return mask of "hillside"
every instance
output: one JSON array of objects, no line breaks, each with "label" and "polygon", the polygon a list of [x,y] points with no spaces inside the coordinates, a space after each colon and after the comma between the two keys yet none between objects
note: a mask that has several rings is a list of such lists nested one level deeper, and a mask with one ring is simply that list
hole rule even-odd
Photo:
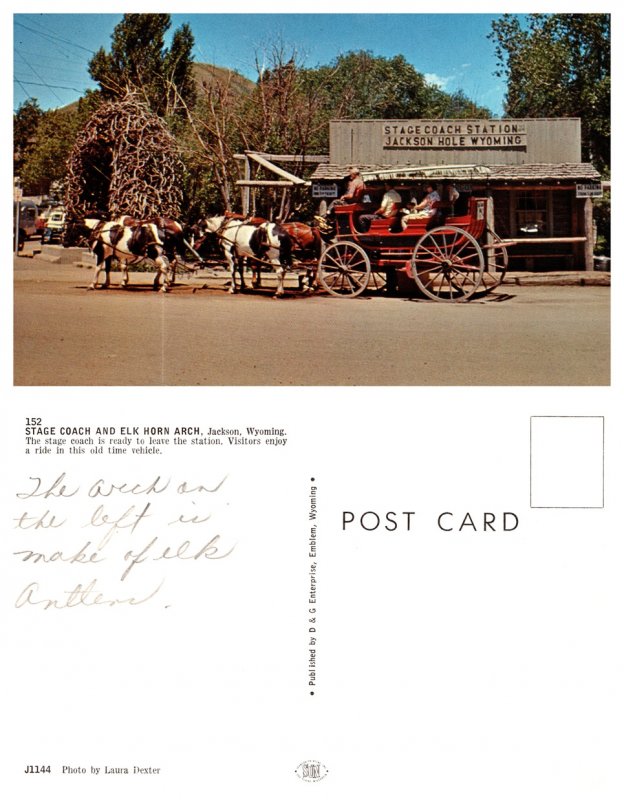
[{"label": "hillside", "polygon": [[[255,83],[235,71],[207,63],[195,62],[193,65],[193,72],[197,87],[198,94],[200,97],[205,83],[209,86],[214,83],[219,82],[225,83],[229,81],[230,89],[234,94],[241,95],[249,94],[253,89]],[[78,108],[78,100],[57,110],[71,114],[75,112]]]},{"label": "hillside", "polygon": [[228,69],[205,63],[195,62],[193,65],[193,72],[198,88],[198,92],[200,92],[204,83],[208,85],[216,82],[220,82],[224,83],[229,81],[231,90],[237,94],[248,94],[253,90],[254,82],[234,71]]}]

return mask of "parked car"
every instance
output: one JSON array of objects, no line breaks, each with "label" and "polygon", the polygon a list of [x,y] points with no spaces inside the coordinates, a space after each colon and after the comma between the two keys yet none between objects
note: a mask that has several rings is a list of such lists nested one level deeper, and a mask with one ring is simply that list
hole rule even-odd
[{"label": "parked car", "polygon": [[[21,200],[19,203],[19,226],[16,226],[17,202],[14,202],[13,211],[13,238],[18,227],[18,240],[19,244],[18,249],[22,249],[25,241],[31,236],[37,235],[36,222],[38,214],[38,209],[36,204],[30,200]],[[14,250],[15,248],[15,240],[14,242]]]},{"label": "parked car", "polygon": [[41,236],[41,244],[47,244],[61,241],[62,235],[65,229],[66,214],[63,209],[54,209],[48,216],[45,227]]}]

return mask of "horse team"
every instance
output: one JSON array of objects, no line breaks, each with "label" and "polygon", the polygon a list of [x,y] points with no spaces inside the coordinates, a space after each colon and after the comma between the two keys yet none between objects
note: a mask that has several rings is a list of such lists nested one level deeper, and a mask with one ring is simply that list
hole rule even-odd
[{"label": "horse team", "polygon": [[[128,267],[149,258],[157,268],[153,289],[166,293],[175,281],[176,265],[183,262],[187,236],[194,242],[193,249],[203,247],[207,240],[217,241],[230,273],[230,293],[237,290],[236,274],[239,273],[241,290],[245,290],[244,267],[247,262],[252,266],[252,287],[261,286],[261,264],[271,265],[277,274],[276,298],[284,295],[284,277],[293,264],[293,251],[304,254],[307,259],[319,259],[323,245],[320,230],[298,222],[280,224],[257,218],[246,219],[239,215],[226,215],[204,218],[186,232],[178,221],[162,217],[153,217],[141,220],[126,215],[111,221],[95,217],[68,224],[64,242],[67,247],[85,238],[96,260],[91,289],[97,288],[101,272],[105,273],[102,288],[110,286],[110,273],[113,257],[118,259],[122,272],[121,287],[128,286]],[[300,279],[300,288],[305,291],[312,291],[316,265],[308,267]]]}]

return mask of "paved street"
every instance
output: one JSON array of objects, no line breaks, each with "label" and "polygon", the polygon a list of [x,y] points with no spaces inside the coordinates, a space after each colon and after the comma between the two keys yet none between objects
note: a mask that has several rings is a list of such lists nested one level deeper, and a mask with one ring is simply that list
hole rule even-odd
[{"label": "paved street", "polygon": [[486,300],[460,304],[443,304],[406,297],[390,298],[371,296],[348,300],[319,295],[304,298],[292,290],[284,300],[273,300],[270,293],[229,295],[221,288],[203,288],[207,282],[200,277],[183,279],[167,296],[150,291],[150,273],[131,273],[131,289],[118,289],[119,273],[113,273],[111,290],[86,291],[92,274],[72,264],[52,264],[41,259],[15,258],[15,385],[607,385],[610,379],[609,287],[599,286],[504,286]]}]

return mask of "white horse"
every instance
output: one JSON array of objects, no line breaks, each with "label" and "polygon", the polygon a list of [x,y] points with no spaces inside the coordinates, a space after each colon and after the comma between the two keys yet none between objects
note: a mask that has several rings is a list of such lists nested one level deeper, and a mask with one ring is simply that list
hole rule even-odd
[{"label": "white horse", "polygon": [[151,259],[158,269],[153,284],[154,290],[167,291],[172,282],[170,262],[164,254],[164,233],[153,223],[139,223],[130,225],[117,221],[108,222],[97,219],[84,219],[84,225],[89,231],[89,245],[96,258],[93,280],[90,289],[96,289],[101,270],[105,269],[105,278],[101,288],[107,288],[110,284],[110,270],[113,256],[117,257],[122,270],[121,286],[126,287],[129,281],[128,266],[146,258]]},{"label": "white horse", "polygon": [[243,273],[244,258],[251,258],[261,262],[270,262],[276,272],[277,278],[276,298],[284,295],[284,278],[286,270],[292,266],[292,244],[290,235],[277,223],[265,222],[259,225],[252,225],[242,220],[232,219],[225,216],[218,216],[204,219],[199,223],[199,228],[202,232],[216,235],[220,243],[230,271],[231,279],[230,293],[236,293],[236,276],[237,266],[241,280],[241,291],[245,288]]}]

